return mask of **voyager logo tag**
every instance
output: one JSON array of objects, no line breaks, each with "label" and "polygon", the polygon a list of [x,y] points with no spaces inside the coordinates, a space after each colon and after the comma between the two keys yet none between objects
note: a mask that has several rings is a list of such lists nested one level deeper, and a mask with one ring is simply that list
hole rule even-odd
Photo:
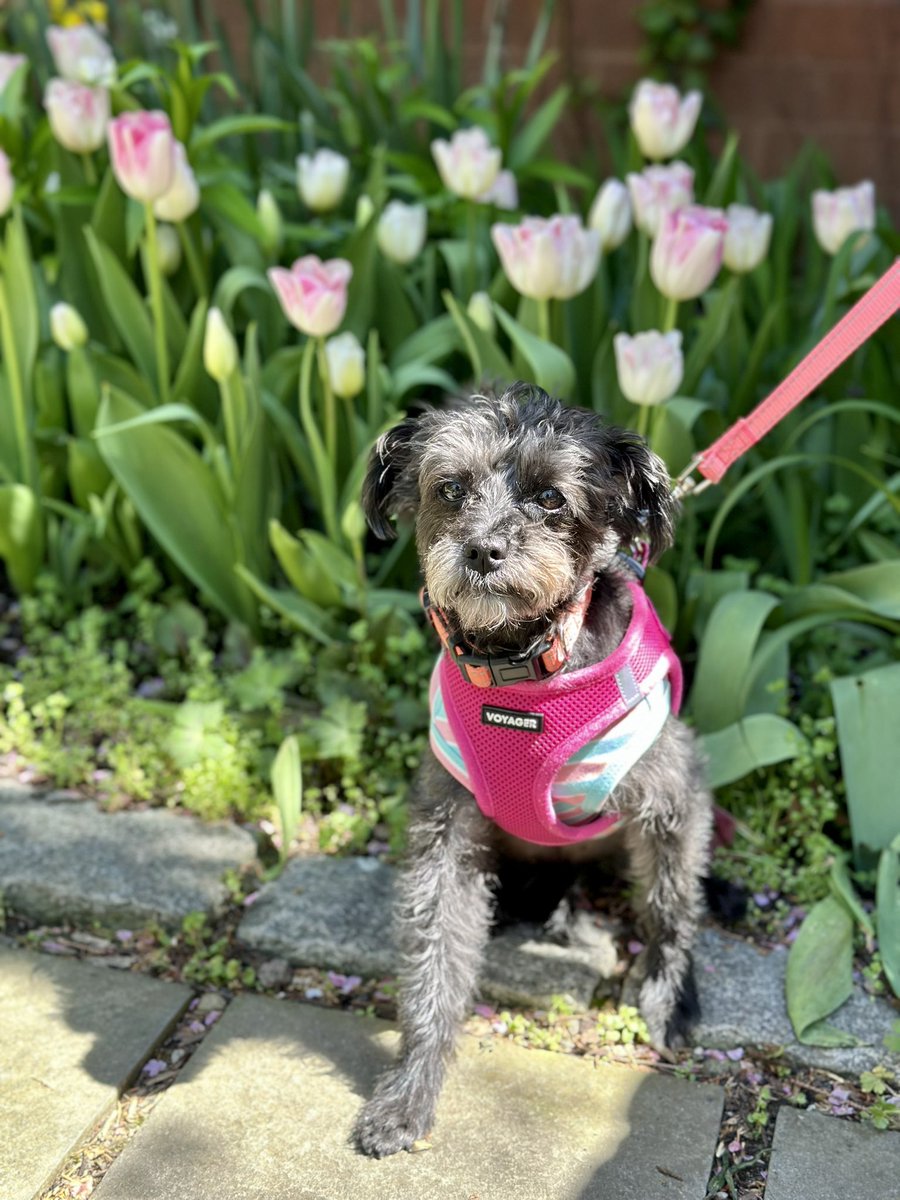
[{"label": "voyager logo tag", "polygon": [[543,715],[538,713],[532,713],[506,709],[488,705],[483,705],[481,718],[482,724],[532,733],[541,733],[543,729]]}]

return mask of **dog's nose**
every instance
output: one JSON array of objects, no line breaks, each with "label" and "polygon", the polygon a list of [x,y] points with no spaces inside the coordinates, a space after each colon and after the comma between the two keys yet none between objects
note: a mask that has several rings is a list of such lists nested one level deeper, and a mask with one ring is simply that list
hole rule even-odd
[{"label": "dog's nose", "polygon": [[509,542],[504,538],[496,535],[479,541],[470,541],[463,547],[463,556],[467,566],[481,575],[486,575],[499,569],[507,556]]}]

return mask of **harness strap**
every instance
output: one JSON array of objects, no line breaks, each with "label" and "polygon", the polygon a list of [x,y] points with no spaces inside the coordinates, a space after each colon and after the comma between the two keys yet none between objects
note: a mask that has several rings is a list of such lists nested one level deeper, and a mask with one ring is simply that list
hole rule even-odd
[{"label": "harness strap", "polygon": [[[831,374],[883,324],[900,308],[900,258],[885,273],[806,356],[779,386],[745,418],[740,418],[704,452],[694,458],[676,482],[675,495],[679,497],[690,491],[700,491],[710,484],[718,483],[732,464],[754,445]],[[695,485],[690,477],[695,469],[704,477],[704,482]]]}]

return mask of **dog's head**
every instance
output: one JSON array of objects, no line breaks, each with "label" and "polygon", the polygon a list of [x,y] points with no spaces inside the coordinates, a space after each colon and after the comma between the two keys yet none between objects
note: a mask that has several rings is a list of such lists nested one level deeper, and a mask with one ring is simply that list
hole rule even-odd
[{"label": "dog's head", "polygon": [[592,576],[610,566],[618,549],[642,538],[655,558],[671,543],[673,510],[666,467],[637,434],[606,425],[591,411],[566,407],[538,388],[520,384],[498,397],[479,396],[445,409],[405,420],[380,438],[372,453],[362,501],[370,526],[380,537],[394,537],[390,516],[415,516],[417,544],[427,589],[434,603],[455,615],[463,631],[482,634],[541,618],[563,607]]}]

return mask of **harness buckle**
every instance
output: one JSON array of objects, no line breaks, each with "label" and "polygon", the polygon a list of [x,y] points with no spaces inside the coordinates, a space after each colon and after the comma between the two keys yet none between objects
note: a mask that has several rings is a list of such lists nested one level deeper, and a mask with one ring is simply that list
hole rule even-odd
[{"label": "harness buckle", "polygon": [[536,654],[523,659],[510,655],[480,655],[469,652],[460,653],[453,652],[452,659],[458,667],[464,679],[470,682],[469,668],[487,669],[490,673],[492,686],[507,686],[524,682],[538,682],[548,677],[548,673],[543,664],[542,657],[551,646],[546,642]]}]

